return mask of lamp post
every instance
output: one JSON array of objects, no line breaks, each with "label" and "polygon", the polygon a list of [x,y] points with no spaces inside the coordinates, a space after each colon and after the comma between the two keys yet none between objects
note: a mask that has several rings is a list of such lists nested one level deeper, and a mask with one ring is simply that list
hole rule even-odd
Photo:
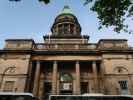
[{"label": "lamp post", "polygon": [[13,67],[7,67],[3,72],[1,75],[0,88],[1,89],[2,88],[2,84],[4,79],[4,76],[8,70],[11,70],[15,68],[15,66],[11,66]]}]

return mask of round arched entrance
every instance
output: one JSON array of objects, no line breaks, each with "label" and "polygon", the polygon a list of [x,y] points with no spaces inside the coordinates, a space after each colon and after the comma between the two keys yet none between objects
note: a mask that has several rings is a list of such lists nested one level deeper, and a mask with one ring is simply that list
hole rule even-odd
[{"label": "round arched entrance", "polygon": [[73,78],[71,74],[69,73],[61,73],[60,76],[60,94],[63,94],[68,95],[72,94],[73,87],[72,83],[73,85]]}]

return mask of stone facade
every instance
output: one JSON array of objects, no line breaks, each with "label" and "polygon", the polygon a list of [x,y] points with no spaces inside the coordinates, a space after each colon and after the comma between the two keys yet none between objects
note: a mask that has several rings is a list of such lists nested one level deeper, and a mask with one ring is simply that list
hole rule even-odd
[{"label": "stone facade", "polygon": [[17,92],[31,92],[36,96],[40,98],[40,100],[46,100],[50,94],[72,94],[77,95],[87,93],[101,93],[110,95],[127,94],[133,94],[133,48],[128,46],[127,40],[123,39],[102,39],[96,44],[92,43],[88,43],[89,36],[81,36],[81,28],[76,17],[70,12],[68,7],[65,7],[63,11],[56,19],[53,25],[51,30],[53,35],[49,36],[44,36],[44,43],[36,43],[31,39],[7,39],[4,49],[0,50],[0,91],[10,92],[8,91]]}]

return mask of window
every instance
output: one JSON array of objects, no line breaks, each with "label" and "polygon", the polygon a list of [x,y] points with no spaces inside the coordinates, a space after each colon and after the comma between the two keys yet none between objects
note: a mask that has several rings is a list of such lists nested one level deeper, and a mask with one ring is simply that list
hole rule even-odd
[{"label": "window", "polygon": [[61,73],[60,80],[61,84],[60,82],[60,89],[63,90],[68,90],[66,91],[71,90],[72,90],[72,82],[73,78],[71,74],[67,73]]},{"label": "window", "polygon": [[128,88],[127,83],[127,81],[119,81],[120,87],[122,89],[127,89]]},{"label": "window", "polygon": [[61,81],[72,81],[73,79],[71,75],[72,74],[66,73],[61,73],[60,80]]},{"label": "window", "polygon": [[72,23],[70,26],[70,33],[73,34],[74,32],[74,25]]},{"label": "window", "polygon": [[119,81],[120,88],[121,90],[121,94],[128,94],[128,82],[125,80],[121,81]]},{"label": "window", "polygon": [[4,85],[4,87],[3,91],[5,92],[9,92],[13,91],[14,85],[15,82],[13,81],[6,81]]},{"label": "window", "polygon": [[59,34],[63,33],[63,25],[60,24],[58,27],[58,30]]},{"label": "window", "polygon": [[64,32],[65,34],[69,34],[70,33],[69,30],[69,24],[64,24]]}]

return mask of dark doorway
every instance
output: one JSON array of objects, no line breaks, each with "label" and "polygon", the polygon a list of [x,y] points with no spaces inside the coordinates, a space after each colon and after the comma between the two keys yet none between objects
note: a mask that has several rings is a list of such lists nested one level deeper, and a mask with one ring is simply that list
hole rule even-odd
[{"label": "dark doorway", "polygon": [[88,93],[89,93],[89,91],[88,84],[89,86],[88,82],[81,82],[81,94]]},{"label": "dark doorway", "polygon": [[52,92],[52,83],[50,82],[45,82],[44,85],[44,100],[48,100],[49,98],[49,96]]}]

